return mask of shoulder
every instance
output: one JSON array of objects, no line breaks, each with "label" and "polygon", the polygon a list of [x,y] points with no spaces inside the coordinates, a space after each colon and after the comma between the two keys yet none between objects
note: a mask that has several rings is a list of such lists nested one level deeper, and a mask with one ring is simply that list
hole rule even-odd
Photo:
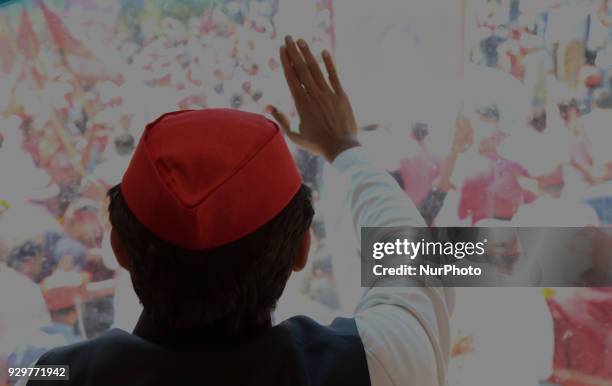
[{"label": "shoulder", "polygon": [[313,338],[324,338],[344,336],[345,337],[359,337],[354,318],[337,318],[328,326],[322,325],[310,318],[305,316],[296,316],[282,322],[281,325],[292,333],[298,342],[306,342]]},{"label": "shoulder", "polygon": [[[53,349],[42,355],[36,365],[68,365],[70,374],[70,384],[78,385],[87,384],[101,374],[108,378],[110,373],[114,376],[130,373],[157,359],[162,355],[156,346],[134,335],[118,329],[114,329],[96,338],[74,344]],[[127,359],[138,359],[133,362]]]},{"label": "shoulder", "polygon": [[288,330],[301,354],[305,368],[313,384],[324,385],[370,385],[370,378],[365,350],[354,318],[337,318],[328,326],[324,326],[305,316],[297,316],[287,320],[279,326]]},{"label": "shoulder", "polygon": [[429,386],[445,384],[447,363],[450,350],[450,315],[454,307],[455,295],[453,288],[429,287],[404,287],[400,288],[378,288],[370,289],[365,302],[358,307],[356,322],[366,353],[371,376],[382,384],[410,384],[414,386]]},{"label": "shoulder", "polygon": [[106,350],[111,349],[116,346],[118,342],[126,341],[130,340],[131,334],[121,330],[115,329],[105,334],[93,339],[65,346],[55,348],[42,355],[36,364],[43,365],[49,365],[70,364],[76,362],[89,354],[102,350]]}]

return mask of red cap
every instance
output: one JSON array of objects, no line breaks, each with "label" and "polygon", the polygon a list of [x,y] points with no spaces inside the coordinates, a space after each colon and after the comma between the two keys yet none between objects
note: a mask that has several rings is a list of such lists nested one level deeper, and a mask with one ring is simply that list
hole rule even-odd
[{"label": "red cap", "polygon": [[121,183],[121,190],[129,207],[141,223],[159,238],[186,249],[201,250],[220,246],[237,240],[251,233],[275,217],[291,200],[302,184],[302,179],[277,125],[263,116],[229,109],[181,110],[165,114],[146,127]]}]

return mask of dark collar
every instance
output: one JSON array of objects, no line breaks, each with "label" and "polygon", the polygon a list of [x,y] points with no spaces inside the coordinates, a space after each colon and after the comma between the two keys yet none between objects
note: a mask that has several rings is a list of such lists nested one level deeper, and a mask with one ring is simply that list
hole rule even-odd
[{"label": "dark collar", "polygon": [[269,329],[265,327],[254,329],[247,333],[235,336],[229,336],[223,333],[220,333],[218,328],[208,326],[192,328],[185,328],[181,329],[164,327],[159,325],[152,319],[150,315],[143,311],[140,316],[135,328],[132,333],[146,340],[162,346],[171,347],[183,347],[207,345],[208,346],[215,346],[220,345],[227,346],[261,333]]}]

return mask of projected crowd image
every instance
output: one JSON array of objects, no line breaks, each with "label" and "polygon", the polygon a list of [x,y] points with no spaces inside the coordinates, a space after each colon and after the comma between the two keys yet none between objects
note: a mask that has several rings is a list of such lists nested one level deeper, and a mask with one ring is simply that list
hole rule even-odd
[{"label": "projected crowd image", "polygon": [[[48,349],[94,337],[116,326],[131,331],[141,310],[127,272],[116,263],[110,245],[107,190],[119,183],[146,124],[167,111],[221,106],[265,114],[267,105],[275,104],[297,120],[290,94],[284,82],[278,50],[286,33],[301,33],[315,51],[336,51],[337,35],[348,28],[335,22],[336,0],[22,0],[0,6],[0,367],[31,365]],[[611,262],[603,258],[612,247],[612,232],[604,232],[612,221],[612,0],[466,0],[463,12],[464,53],[461,76],[466,92],[445,114],[453,117],[445,128],[435,119],[407,116],[400,124],[372,117],[362,129],[363,142],[382,154],[389,150],[385,165],[431,226],[602,226],[595,248],[587,251],[584,274],[574,279],[579,289],[531,288],[508,300],[526,305],[528,339],[544,330],[554,347],[541,349],[551,362],[542,364],[532,349],[518,347],[521,341],[546,347],[547,342],[519,338],[510,350],[523,360],[529,369],[511,372],[504,379],[488,361],[486,348],[509,339],[503,324],[503,301],[480,298],[472,289],[459,296],[459,304],[489,304],[495,325],[480,320],[481,332],[459,308],[453,348],[450,384],[458,386],[489,382],[514,384],[609,385],[612,380],[612,293],[597,273],[610,271]],[[306,184],[312,188],[316,213],[313,224],[310,266],[288,287],[323,322],[352,307],[343,294],[334,243],[340,243],[329,220],[337,208],[330,203],[334,191],[322,159],[290,145]],[[392,39],[419,48],[418,34],[403,27]],[[351,62],[352,56],[338,47],[337,63]],[[450,139],[446,145],[436,139],[443,135]],[[518,251],[505,256],[519,261]],[[0,386],[9,385],[1,371]],[[297,14],[302,25],[291,25]],[[474,371],[489,366],[491,373]],[[395,19],[390,34],[398,31]]]}]

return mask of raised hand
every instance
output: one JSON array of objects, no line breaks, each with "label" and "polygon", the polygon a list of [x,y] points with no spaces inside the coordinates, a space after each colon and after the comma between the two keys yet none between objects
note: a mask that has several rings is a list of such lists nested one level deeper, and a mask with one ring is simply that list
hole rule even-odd
[{"label": "raised hand", "polygon": [[321,70],[307,43],[302,39],[298,40],[297,45],[289,35],[285,45],[280,48],[280,56],[285,76],[301,121],[298,133],[291,131],[289,120],[286,115],[273,106],[268,106],[268,110],[274,117],[290,139],[299,146],[317,154],[323,155],[330,163],[343,151],[360,145],[356,136],[358,129],[349,99],[343,89],[330,53],[325,50],[322,55],[328,75],[326,80]]}]

